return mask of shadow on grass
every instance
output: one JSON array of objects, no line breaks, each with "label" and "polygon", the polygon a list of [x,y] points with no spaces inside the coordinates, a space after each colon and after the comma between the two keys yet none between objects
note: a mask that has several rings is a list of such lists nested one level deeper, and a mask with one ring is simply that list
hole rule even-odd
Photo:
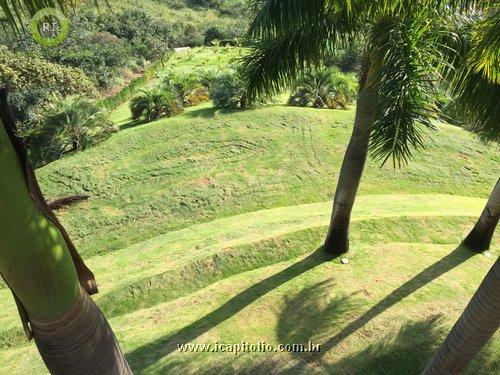
[{"label": "shadow on grass", "polygon": [[245,110],[238,108],[233,109],[227,108],[216,108],[212,106],[208,107],[204,107],[196,109],[191,109],[185,112],[184,115],[185,116],[193,118],[204,118],[209,119],[215,117],[216,114],[221,114],[223,115],[243,112]]},{"label": "shadow on grass", "polygon": [[212,106],[210,107],[204,107],[196,109],[191,109],[185,112],[184,115],[185,116],[193,118],[213,118],[218,110],[214,107]]},{"label": "shadow on grass", "polygon": [[119,125],[120,130],[123,130],[132,128],[148,123],[145,119],[139,119],[137,120],[132,120],[120,126]]},{"label": "shadow on grass", "polygon": [[369,322],[402,300],[442,275],[468,260],[476,254],[464,246],[461,245],[452,252],[437,262],[427,268],[402,285],[380,301],[361,316],[353,321],[338,333],[321,345],[321,353],[308,354],[303,356],[304,362],[297,365],[300,368],[295,368],[292,373],[297,373],[306,368],[308,362],[315,362],[319,360],[330,350],[335,347],[342,341],[358,330],[363,327]]},{"label": "shadow on grass", "polygon": [[138,348],[130,353],[126,356],[129,363],[135,372],[140,372],[157,361],[178,349],[178,344],[184,344],[190,342],[231,317],[252,303],[272,290],[327,261],[332,260],[332,256],[326,254],[321,247],[305,258],[276,274],[253,285],[240,293],[212,312],[188,326],[183,328],[173,335],[163,337],[155,341]]}]

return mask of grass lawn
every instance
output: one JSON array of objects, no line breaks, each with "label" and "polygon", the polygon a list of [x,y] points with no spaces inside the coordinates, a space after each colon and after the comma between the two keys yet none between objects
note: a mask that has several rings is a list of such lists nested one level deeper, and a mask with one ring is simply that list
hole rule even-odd
[{"label": "grass lawn", "polygon": [[[36,172],[47,198],[83,193],[90,195],[90,199],[57,213],[96,276],[101,292],[94,298],[105,312],[132,367],[136,374],[271,374],[419,374],[462,311],[498,254],[499,235],[495,236],[490,255],[475,255],[458,245],[476,221],[500,172],[500,153],[484,146],[465,130],[439,123],[437,132],[429,134],[428,148],[415,154],[413,162],[399,171],[368,161],[353,214],[349,265],[323,255],[321,247],[328,225],[332,197],[354,117],[354,111],[318,110],[276,105],[249,111],[217,111],[208,103],[176,117],[141,125],[127,123],[126,106],[113,113],[126,124],[119,133],[97,146],[54,162]],[[47,374],[34,344],[25,342],[10,291],[0,288],[0,374]],[[242,344],[263,342],[275,349],[280,344],[321,344],[320,353],[264,352],[180,352],[177,344]],[[500,342],[497,335],[469,367],[468,374],[492,374],[499,370]],[[180,54],[179,60],[170,60],[170,69],[184,69],[188,63]]]}]

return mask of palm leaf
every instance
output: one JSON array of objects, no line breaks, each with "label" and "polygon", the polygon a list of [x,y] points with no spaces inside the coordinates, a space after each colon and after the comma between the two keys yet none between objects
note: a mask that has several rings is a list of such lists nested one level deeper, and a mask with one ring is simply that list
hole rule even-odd
[{"label": "palm leaf", "polygon": [[484,142],[500,142],[500,88],[500,32],[500,7],[491,7],[482,12],[476,14],[472,17],[462,17],[455,20],[458,30],[452,53],[448,57],[450,68],[445,71],[451,93],[455,100],[453,108],[460,117],[469,123],[472,130],[476,132]]},{"label": "palm leaf", "polygon": [[258,96],[270,96],[280,91],[296,78],[305,68],[319,64],[326,50],[344,44],[353,39],[361,24],[353,17],[349,17],[346,6],[333,11],[328,11],[325,6],[325,0],[272,0],[264,1],[258,0],[253,3],[255,16],[249,30],[248,37],[253,46],[249,54],[243,58],[241,66],[242,75],[247,87],[247,96],[251,102]]},{"label": "palm leaf", "polygon": [[[35,15],[41,9],[50,7],[57,8],[66,13],[72,8],[76,7],[79,1],[77,0],[2,0],[0,3],[0,8],[4,14],[6,23],[14,30],[18,31],[22,28],[26,21]],[[99,0],[93,0],[94,5],[98,7]],[[103,1],[109,5],[107,0]]]},{"label": "palm leaf", "polygon": [[440,32],[435,27],[435,19],[440,17],[436,14],[423,10],[419,13],[413,13],[408,19],[387,18],[374,27],[371,42],[371,49],[375,55],[375,60],[380,62],[380,66],[374,80],[372,89],[377,92],[377,98],[376,119],[373,125],[371,136],[370,148],[372,156],[376,159],[381,160],[383,164],[392,156],[394,167],[409,163],[414,149],[424,147],[425,143],[425,129],[434,129],[431,120],[435,115],[435,111],[432,105],[435,85],[439,77],[438,68],[441,63],[441,55],[436,52],[440,37]]}]

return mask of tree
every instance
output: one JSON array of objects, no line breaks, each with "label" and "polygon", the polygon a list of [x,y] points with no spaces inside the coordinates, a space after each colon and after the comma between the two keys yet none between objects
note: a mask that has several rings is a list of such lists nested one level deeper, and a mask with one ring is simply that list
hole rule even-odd
[{"label": "tree", "polygon": [[86,267],[63,227],[45,203],[21,141],[16,135],[14,122],[7,104],[6,89],[0,89],[0,173],[0,204],[0,233],[2,240],[0,244],[0,273],[14,295],[28,339],[34,338],[40,353],[49,370],[54,374],[63,373],[87,374],[94,373],[125,374],[131,373],[108,323],[89,295],[97,292],[94,276]]},{"label": "tree", "polygon": [[[7,91],[3,87],[0,91],[0,181],[0,238],[0,273],[13,293],[27,337],[34,339],[41,355],[50,372],[54,374],[132,374],[107,320],[89,296],[97,291],[94,275],[85,265],[61,224],[45,203],[21,140],[16,136],[15,125],[7,101]],[[32,16],[43,7],[60,6],[65,12],[73,2],[62,0],[7,0],[0,3],[1,8],[10,26],[15,29],[24,22],[24,16]]]},{"label": "tree", "polygon": [[[454,49],[462,52],[458,54],[452,54],[449,63],[453,68],[446,71],[447,79],[450,84],[450,90],[454,100],[453,107],[458,117],[463,121],[470,124],[470,128],[487,145],[491,143],[499,145],[500,139],[500,83],[500,10],[498,6],[493,5],[484,9],[481,16],[468,19],[458,19],[459,37],[456,41]],[[481,252],[488,249],[500,217],[500,184],[498,180],[485,207],[475,227],[465,239],[464,244],[476,252]]]},{"label": "tree", "polygon": [[494,233],[500,217],[500,180],[498,180],[480,217],[473,229],[465,239],[464,244],[469,248],[477,252],[482,252],[489,249],[492,239]]},{"label": "tree", "polygon": [[242,68],[246,76],[247,96],[250,102],[259,96],[270,96],[285,88],[306,68],[320,65],[327,52],[337,48],[344,48],[354,40],[365,41],[363,60],[361,64],[356,113],[352,135],[345,154],[336,189],[330,226],[325,243],[325,250],[333,254],[341,254],[349,250],[348,233],[351,213],[370,146],[372,155],[383,163],[392,157],[394,167],[407,163],[411,158],[412,150],[424,146],[425,138],[423,130],[434,128],[430,120],[434,115],[433,97],[435,84],[439,79],[444,57],[448,52],[449,44],[455,41],[453,32],[447,27],[450,14],[457,10],[467,11],[474,6],[478,9],[488,1],[440,1],[436,0],[418,1],[408,0],[374,1],[356,0],[348,1],[326,0],[255,0],[253,4],[254,15],[248,35],[255,46],[243,61]]},{"label": "tree", "polygon": [[500,257],[492,267],[457,322],[454,326],[435,356],[423,372],[423,375],[446,374],[461,374],[469,363],[494,334],[500,325]]},{"label": "tree", "polygon": [[[460,48],[464,53],[452,59],[451,64],[457,65],[448,72],[461,116],[474,124],[474,129],[485,142],[500,142],[500,111],[498,104],[500,97],[500,28],[500,9],[494,6],[484,10],[483,17],[467,22],[461,34]],[[500,325],[500,258],[498,258],[436,354],[422,373],[426,375],[439,374],[462,373],[469,363],[494,334]],[[474,228],[464,241],[465,245],[478,252],[488,249],[500,216],[500,179],[496,184],[484,210]]]}]

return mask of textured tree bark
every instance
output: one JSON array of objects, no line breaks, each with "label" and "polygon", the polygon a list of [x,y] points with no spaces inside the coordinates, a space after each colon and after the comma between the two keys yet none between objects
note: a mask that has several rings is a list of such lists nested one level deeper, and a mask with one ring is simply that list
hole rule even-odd
[{"label": "textured tree bark", "polygon": [[494,233],[500,217],[500,178],[496,184],[490,196],[486,206],[476,224],[464,241],[464,244],[472,250],[478,252],[482,252],[489,249]]},{"label": "textured tree bark", "polygon": [[57,374],[127,374],[131,373],[110,327],[102,314],[87,294],[97,291],[93,274],[85,265],[62,226],[47,205],[37,184],[34,172],[29,164],[22,142],[15,134],[14,122],[6,101],[6,91],[0,90],[0,272],[13,293],[28,338],[34,337],[41,355],[51,372]]},{"label": "textured tree bark", "polygon": [[333,208],[328,234],[324,246],[326,252],[336,255],[349,251],[349,227],[352,210],[364,168],[368,152],[371,126],[374,120],[374,114],[376,103],[376,97],[369,85],[372,75],[371,71],[366,71],[360,82],[360,90],[357,101],[356,113],[354,127],[349,144],[346,151],[341,169],[334,199]]},{"label": "textured tree bark", "polygon": [[454,326],[435,356],[431,361],[423,372],[423,375],[452,374],[459,374],[463,372],[466,367],[474,357],[496,332],[500,323],[500,257],[490,270],[457,322]]},{"label": "textured tree bark", "polygon": [[38,349],[45,363],[51,374],[125,374],[132,374],[130,369],[123,355],[112,330],[102,313],[85,291],[81,289],[80,296],[76,303],[65,315],[56,319],[46,320],[31,319],[31,324]]}]

